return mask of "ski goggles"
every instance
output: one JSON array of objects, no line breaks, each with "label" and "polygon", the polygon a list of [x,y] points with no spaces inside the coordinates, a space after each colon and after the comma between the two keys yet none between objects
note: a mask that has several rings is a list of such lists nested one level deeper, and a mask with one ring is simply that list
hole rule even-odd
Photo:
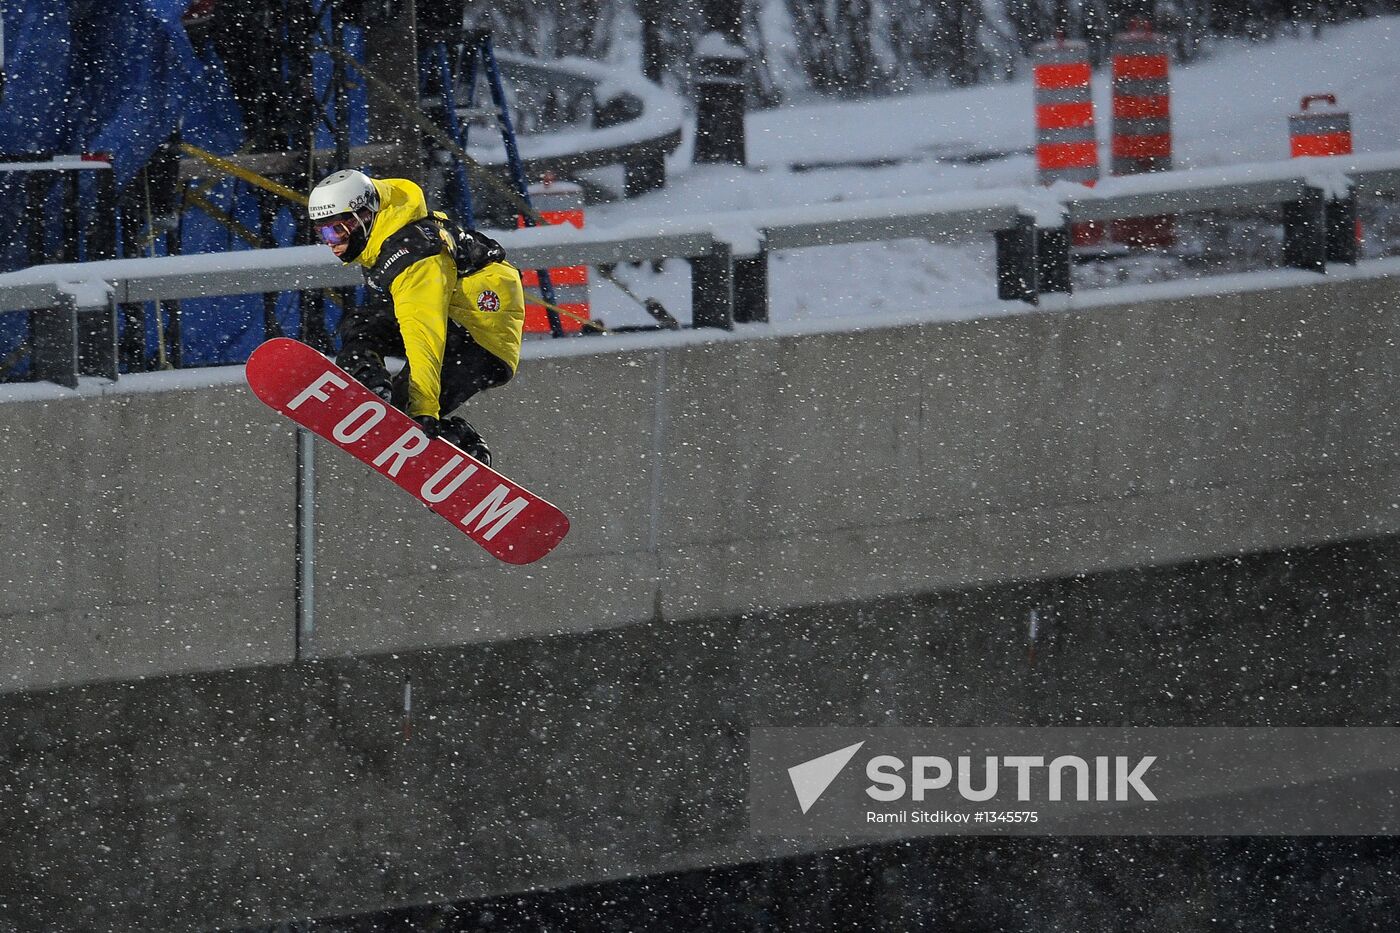
[{"label": "ski goggles", "polygon": [[314,229],[322,242],[327,245],[334,246],[348,242],[354,231],[355,217],[332,220],[316,225]]}]

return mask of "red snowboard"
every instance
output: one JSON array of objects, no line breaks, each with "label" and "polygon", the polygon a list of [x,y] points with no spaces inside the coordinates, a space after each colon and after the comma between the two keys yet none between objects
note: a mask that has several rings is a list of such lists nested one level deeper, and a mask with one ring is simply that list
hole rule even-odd
[{"label": "red snowboard", "polygon": [[390,406],[310,346],[288,338],[274,338],[256,348],[246,366],[246,378],[254,393],[267,405],[366,463],[464,532],[499,560],[522,565],[544,557],[567,535],[569,519],[552,504],[517,485],[441,438],[429,438],[408,416]]}]

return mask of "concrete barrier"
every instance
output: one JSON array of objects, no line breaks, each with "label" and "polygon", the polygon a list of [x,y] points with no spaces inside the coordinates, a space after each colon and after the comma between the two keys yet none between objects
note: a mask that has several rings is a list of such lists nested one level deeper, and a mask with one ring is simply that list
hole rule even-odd
[{"label": "concrete barrier", "polygon": [[[735,335],[657,335],[539,349],[513,385],[471,404],[473,419],[501,453],[502,468],[571,513],[572,536],[546,561],[520,569],[496,563],[352,460],[322,445],[318,452],[318,614],[312,656],[333,657],[601,629],[647,620],[709,617],[1282,548],[1400,531],[1394,344],[1400,335],[1400,269],[1392,260],[1326,279],[1295,273],[1250,277],[1220,296],[1174,286],[1127,297],[1061,298],[1040,313],[946,323],[919,321],[811,332],[759,326]],[[142,392],[139,376],[96,399],[63,395],[0,403],[0,514],[7,515],[0,690],[20,690],[289,660],[294,610],[292,430],[238,387],[234,372],[223,386]]]}]

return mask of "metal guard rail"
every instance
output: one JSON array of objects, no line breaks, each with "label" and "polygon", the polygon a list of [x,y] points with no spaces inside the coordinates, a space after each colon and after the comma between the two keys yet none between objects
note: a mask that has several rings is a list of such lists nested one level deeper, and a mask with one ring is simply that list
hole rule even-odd
[{"label": "metal guard rail", "polygon": [[[1354,216],[1356,194],[1400,193],[1400,150],[1377,153],[1177,171],[1106,179],[1094,188],[1060,183],[1047,188],[997,188],[963,193],[697,215],[581,230],[565,225],[494,233],[520,268],[541,268],[685,258],[692,263],[693,326],[729,328],[736,322],[765,321],[768,315],[767,254],[773,250],[908,238],[951,241],[991,233],[996,239],[998,296],[1035,304],[1042,293],[1070,291],[1070,224],[1083,221],[1280,204],[1284,207],[1284,261],[1290,266],[1324,273],[1328,262],[1355,263],[1355,244],[1348,218]],[[78,374],[116,377],[115,307],[123,303],[283,291],[353,287],[363,282],[357,268],[343,266],[319,246],[213,254],[46,265],[0,275],[0,312],[28,310],[50,317],[46,332],[62,336],[35,350],[35,377],[76,387]]]}]

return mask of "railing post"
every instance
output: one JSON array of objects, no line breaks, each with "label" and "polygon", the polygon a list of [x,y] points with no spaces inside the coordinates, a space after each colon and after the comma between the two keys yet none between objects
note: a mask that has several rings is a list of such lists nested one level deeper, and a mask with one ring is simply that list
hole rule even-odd
[{"label": "railing post", "polygon": [[691,258],[692,276],[692,320],[694,328],[711,327],[732,330],[735,319],[735,265],[731,248],[728,243],[716,240],[712,244],[709,254]]},{"label": "railing post", "polygon": [[[84,312],[79,315],[79,362],[81,374],[101,376],[115,381],[119,376],[118,335],[118,311],[114,293],[109,289],[107,307],[101,310]],[[95,216],[86,224],[83,240],[85,261],[115,259],[117,254],[117,198],[114,171],[109,167],[92,170]]]},{"label": "railing post", "polygon": [[99,376],[115,381],[119,378],[118,341],[119,337],[118,312],[114,293],[109,291],[107,309],[79,312],[79,345],[78,349],[79,371],[82,375]]},{"label": "railing post", "polygon": [[756,256],[736,259],[734,263],[734,318],[737,323],[766,323],[769,319],[769,279],[768,254],[765,247]]},{"label": "railing post", "polygon": [[1014,228],[995,231],[998,298],[1004,300],[1018,300],[1038,305],[1039,287],[1036,248],[1037,235],[1034,218],[1027,215],[1020,215]]},{"label": "railing post", "polygon": [[1283,256],[1284,265],[1293,268],[1324,273],[1327,259],[1326,212],[1325,196],[1322,189],[1306,186],[1300,200],[1285,203],[1282,208],[1284,233]]},{"label": "railing post", "polygon": [[1359,233],[1356,195],[1354,191],[1344,197],[1336,199],[1328,199],[1325,206],[1326,238],[1326,260],[1330,262],[1355,265],[1358,259],[1358,247]]},{"label": "railing post", "polygon": [[77,300],[73,294],[60,290],[55,308],[30,311],[31,369],[35,380],[49,381],[74,389],[78,387],[79,355]]},{"label": "railing post", "polygon": [[1043,293],[1070,293],[1072,289],[1071,266],[1071,232],[1068,226],[1056,228],[1036,228],[1036,257],[1039,291]]},{"label": "railing post", "polygon": [[24,217],[28,263],[32,265],[39,265],[49,261],[47,254],[45,219],[48,206],[48,198],[51,179],[48,171],[37,171],[26,174],[25,183],[25,202]]}]

